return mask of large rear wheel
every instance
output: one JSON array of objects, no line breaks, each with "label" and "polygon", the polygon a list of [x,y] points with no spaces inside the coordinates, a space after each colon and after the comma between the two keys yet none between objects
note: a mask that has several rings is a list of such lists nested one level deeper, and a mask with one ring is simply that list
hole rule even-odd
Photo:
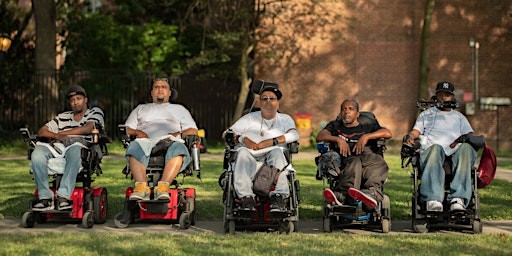
[{"label": "large rear wheel", "polygon": [[108,205],[108,194],[106,188],[102,188],[102,190],[99,196],[95,196],[94,199],[94,223],[101,224],[105,223],[107,219]]},{"label": "large rear wheel", "polygon": [[29,211],[27,212],[25,212],[22,217],[22,226],[26,228],[33,228],[35,223],[35,218],[33,213]]}]

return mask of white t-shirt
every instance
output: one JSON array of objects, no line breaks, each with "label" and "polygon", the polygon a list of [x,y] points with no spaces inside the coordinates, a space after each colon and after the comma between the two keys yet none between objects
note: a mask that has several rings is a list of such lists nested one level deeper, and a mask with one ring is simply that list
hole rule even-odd
[{"label": "white t-shirt", "polygon": [[254,111],[243,116],[233,124],[230,128],[237,135],[241,135],[242,137],[246,137],[257,143],[258,143],[264,140],[275,138],[282,135],[285,135],[287,143],[293,142],[299,139],[294,120],[288,114],[277,113],[276,118],[269,120],[263,119],[260,111]]},{"label": "white t-shirt", "polygon": [[449,145],[462,135],[472,132],[474,132],[467,118],[461,113],[452,109],[449,111],[442,111],[435,107],[431,107],[421,113],[417,119],[413,129],[420,131],[421,150],[423,151],[427,149],[432,145],[437,144],[442,146],[446,155],[452,155],[457,150],[460,145],[460,143],[452,149]]},{"label": "white t-shirt", "polygon": [[165,103],[158,104],[156,103],[140,104],[130,113],[125,123],[127,127],[145,132],[149,138],[158,137],[170,134],[171,133],[182,132],[188,129],[193,128],[197,129],[196,124],[188,110],[181,105],[177,104]]}]

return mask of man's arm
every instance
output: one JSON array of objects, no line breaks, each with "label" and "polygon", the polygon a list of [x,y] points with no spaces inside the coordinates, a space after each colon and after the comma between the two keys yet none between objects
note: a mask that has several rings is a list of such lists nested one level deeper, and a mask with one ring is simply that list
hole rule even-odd
[{"label": "man's arm", "polygon": [[378,139],[388,139],[392,137],[392,135],[391,131],[386,128],[382,128],[373,132],[364,134],[359,138],[352,151],[358,154],[362,153],[364,150],[364,148],[369,140]]},{"label": "man's arm", "polygon": [[73,128],[68,130],[57,133],[50,131],[50,129],[45,125],[40,128],[38,132],[38,136],[53,139],[59,140],[61,141],[67,138],[68,135],[86,135],[91,133],[91,132],[94,128],[95,122],[87,122],[84,126],[78,127]]},{"label": "man's arm", "polygon": [[351,154],[349,146],[347,142],[342,138],[338,136],[333,136],[330,131],[326,129],[322,129],[318,134],[316,138],[317,143],[318,142],[330,142],[337,143],[340,149],[339,153],[345,157]]}]

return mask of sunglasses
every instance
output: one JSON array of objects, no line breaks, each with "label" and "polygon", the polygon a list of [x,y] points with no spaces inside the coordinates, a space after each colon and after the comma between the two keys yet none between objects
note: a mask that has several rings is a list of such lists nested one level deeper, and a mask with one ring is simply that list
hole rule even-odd
[{"label": "sunglasses", "polygon": [[272,96],[261,96],[260,99],[262,101],[268,101],[272,102],[278,99],[276,98],[278,97]]},{"label": "sunglasses", "polygon": [[169,83],[169,79],[166,77],[158,77],[153,79],[152,78],[152,83],[156,82],[157,81],[164,81]]}]

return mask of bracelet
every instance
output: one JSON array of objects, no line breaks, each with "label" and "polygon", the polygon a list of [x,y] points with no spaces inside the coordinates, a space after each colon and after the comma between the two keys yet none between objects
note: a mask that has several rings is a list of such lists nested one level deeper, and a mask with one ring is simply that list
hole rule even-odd
[{"label": "bracelet", "polygon": [[273,146],[280,144],[279,143],[277,138],[273,138]]}]

